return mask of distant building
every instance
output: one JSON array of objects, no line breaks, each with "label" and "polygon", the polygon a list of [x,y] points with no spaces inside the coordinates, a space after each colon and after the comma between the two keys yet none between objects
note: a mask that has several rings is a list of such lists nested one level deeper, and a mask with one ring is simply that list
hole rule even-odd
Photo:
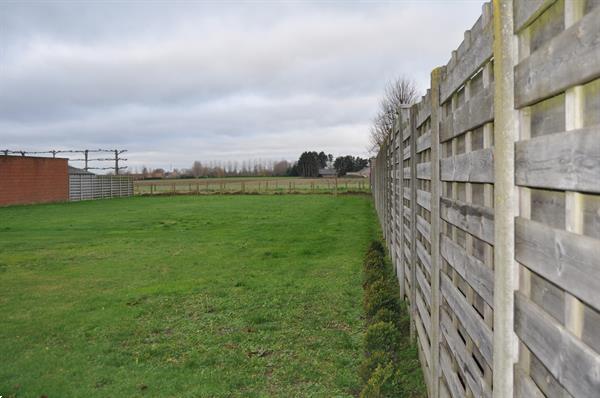
[{"label": "distant building", "polygon": [[346,176],[361,177],[365,178],[369,178],[370,176],[370,167],[366,167],[356,172],[350,172],[346,173]]},{"label": "distant building", "polygon": [[337,176],[337,172],[335,168],[322,168],[320,169],[319,170],[319,177],[332,178]]}]

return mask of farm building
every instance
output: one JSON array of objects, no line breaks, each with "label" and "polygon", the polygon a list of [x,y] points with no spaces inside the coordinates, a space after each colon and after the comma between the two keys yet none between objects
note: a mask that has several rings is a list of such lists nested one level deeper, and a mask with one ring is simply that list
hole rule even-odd
[{"label": "farm building", "polygon": [[124,176],[96,175],[88,171],[69,166],[67,158],[34,157],[28,156],[5,156],[0,156],[0,206],[68,201],[129,196],[133,195],[133,185],[131,177]]},{"label": "farm building", "polygon": [[322,168],[320,169],[319,170],[319,177],[326,177],[331,178],[336,177],[337,173],[336,169],[332,168]]}]

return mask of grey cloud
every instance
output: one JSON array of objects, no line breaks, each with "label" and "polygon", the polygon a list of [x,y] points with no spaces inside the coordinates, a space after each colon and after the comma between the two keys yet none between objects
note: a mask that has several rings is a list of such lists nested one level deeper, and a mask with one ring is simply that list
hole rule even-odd
[{"label": "grey cloud", "polygon": [[447,62],[451,50],[461,42],[464,30],[470,27],[480,13],[481,1],[472,2],[346,3],[279,3],[123,2],[0,2],[0,147],[27,149],[109,146],[130,148],[132,163],[166,167],[171,162],[177,167],[185,167],[196,158],[225,159],[296,157],[303,149],[322,148],[340,154],[345,152],[365,154],[369,123],[386,80],[401,74],[414,77],[422,89],[426,88],[431,68]]}]

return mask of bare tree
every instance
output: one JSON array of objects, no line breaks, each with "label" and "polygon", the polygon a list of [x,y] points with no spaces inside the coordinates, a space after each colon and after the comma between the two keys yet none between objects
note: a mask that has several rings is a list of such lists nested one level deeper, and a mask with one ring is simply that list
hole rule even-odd
[{"label": "bare tree", "polygon": [[383,143],[392,133],[397,114],[401,105],[410,105],[414,103],[418,96],[418,92],[415,81],[404,76],[402,76],[388,83],[385,88],[384,94],[380,102],[379,109],[373,121],[370,131],[370,152],[377,152]]}]

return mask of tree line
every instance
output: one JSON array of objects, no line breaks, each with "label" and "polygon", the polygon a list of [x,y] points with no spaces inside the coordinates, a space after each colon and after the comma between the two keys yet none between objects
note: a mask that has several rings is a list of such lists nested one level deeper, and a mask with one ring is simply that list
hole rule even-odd
[{"label": "tree line", "polygon": [[125,174],[134,174],[144,178],[212,178],[235,177],[292,177],[296,176],[305,177],[318,177],[320,169],[335,169],[337,176],[342,176],[349,172],[358,172],[369,165],[368,159],[347,155],[334,158],[332,154],[327,154],[323,151],[305,151],[300,156],[298,160],[293,162],[282,160],[277,161],[260,159],[240,161],[212,161],[206,162],[194,161],[190,168],[175,169],[168,171],[161,168],[150,169],[144,166],[139,173],[133,171]]}]

